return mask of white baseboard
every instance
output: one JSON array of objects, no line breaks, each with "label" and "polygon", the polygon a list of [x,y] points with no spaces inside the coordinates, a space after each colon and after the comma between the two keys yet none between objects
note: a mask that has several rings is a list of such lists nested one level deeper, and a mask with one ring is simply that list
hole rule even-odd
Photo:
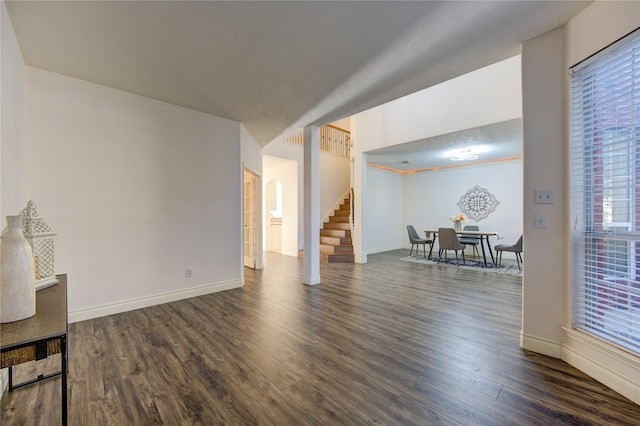
[{"label": "white baseboard", "polygon": [[312,275],[303,274],[303,283],[306,285],[317,285],[321,283],[321,278],[320,274]]},{"label": "white baseboard", "polygon": [[609,344],[596,337],[578,330],[565,328],[562,359],[569,364],[580,370],[634,402],[640,405],[640,357],[617,347]]},{"label": "white baseboard", "polygon": [[384,247],[370,248],[367,250],[367,254],[373,254],[396,250],[405,248],[407,247],[397,246],[390,247],[392,246],[388,247]]},{"label": "white baseboard", "polygon": [[640,405],[640,357],[606,342],[597,337],[581,331],[563,327],[564,334],[561,342],[552,341],[535,336],[525,334],[521,332],[520,339],[520,346],[524,349],[563,360],[583,372],[634,402]]},{"label": "white baseboard", "polygon": [[294,251],[291,251],[285,250],[284,249],[280,251],[280,254],[283,255],[294,257],[299,257],[298,254],[298,250]]},{"label": "white baseboard", "polygon": [[70,323],[82,321],[115,314],[152,306],[195,297],[226,290],[242,287],[244,283],[242,279],[230,280],[187,289],[159,294],[115,303],[107,304],[85,309],[69,312],[68,319]]},{"label": "white baseboard", "polygon": [[530,335],[525,335],[521,329],[520,338],[520,344],[521,348],[534,352],[555,358],[562,359],[562,343]]}]

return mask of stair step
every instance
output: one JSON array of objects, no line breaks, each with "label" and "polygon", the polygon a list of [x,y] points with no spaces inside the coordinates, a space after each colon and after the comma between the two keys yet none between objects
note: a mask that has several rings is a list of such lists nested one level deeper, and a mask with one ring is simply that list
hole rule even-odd
[{"label": "stair step", "polygon": [[335,254],[331,255],[327,255],[328,259],[328,263],[354,263],[354,254]]},{"label": "stair step", "polygon": [[353,254],[353,246],[336,246],[324,244],[320,244],[320,253],[323,254]]},{"label": "stair step", "polygon": [[346,245],[344,246],[333,246],[334,252],[334,254],[353,254],[353,246],[351,245]]},{"label": "stair step", "polygon": [[338,237],[322,236],[320,238],[320,243],[323,244],[335,246],[339,246],[350,245],[352,244],[352,239],[349,237],[342,238]]},{"label": "stair step", "polygon": [[332,245],[322,244],[320,244],[320,253],[321,255],[326,254],[333,254],[335,253],[334,248],[336,248]]},{"label": "stair step", "polygon": [[337,237],[342,238],[347,237],[351,237],[351,231],[349,230],[345,230],[325,229],[321,229],[320,231],[320,235],[323,236]]},{"label": "stair step", "polygon": [[320,253],[323,254],[353,254],[353,246],[333,246],[329,244],[320,244]]},{"label": "stair step", "polygon": [[336,246],[340,245],[340,238],[338,237],[333,237],[321,236],[320,239],[320,243],[325,245]]},{"label": "stair step", "polygon": [[349,216],[330,216],[329,219],[329,223],[349,223]]},{"label": "stair step", "polygon": [[325,263],[354,263],[355,256],[352,254],[320,254],[320,262]]},{"label": "stair step", "polygon": [[325,223],[324,225],[324,229],[341,230],[350,230],[350,226],[349,223]]},{"label": "stair step", "polygon": [[354,258],[350,224],[351,202],[348,196],[333,213],[325,223],[320,231],[320,261],[324,263],[354,263]]}]

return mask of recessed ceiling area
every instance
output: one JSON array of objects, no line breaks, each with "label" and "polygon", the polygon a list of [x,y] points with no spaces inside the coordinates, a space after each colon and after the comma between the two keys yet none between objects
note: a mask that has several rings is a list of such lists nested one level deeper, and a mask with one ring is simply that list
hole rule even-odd
[{"label": "recessed ceiling area", "polygon": [[[367,153],[367,160],[370,166],[376,167],[402,174],[407,174],[456,167],[473,165],[517,159],[522,157],[522,119],[518,118],[488,125],[463,130],[371,151]],[[460,159],[451,159],[461,152],[465,154],[472,153],[478,158]]]}]

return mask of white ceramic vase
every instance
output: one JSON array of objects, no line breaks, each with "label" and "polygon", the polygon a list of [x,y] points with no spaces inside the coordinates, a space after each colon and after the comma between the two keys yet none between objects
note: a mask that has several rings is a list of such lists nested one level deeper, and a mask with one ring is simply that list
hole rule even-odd
[{"label": "white ceramic vase", "polygon": [[0,247],[0,265],[1,269],[0,280],[0,323],[17,321],[31,317],[36,314],[35,270],[32,249],[22,231],[22,216],[7,216],[7,227],[2,235]]}]

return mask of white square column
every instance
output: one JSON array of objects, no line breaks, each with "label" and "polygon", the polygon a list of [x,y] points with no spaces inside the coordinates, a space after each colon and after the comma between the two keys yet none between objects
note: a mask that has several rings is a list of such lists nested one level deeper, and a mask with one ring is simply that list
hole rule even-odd
[{"label": "white square column", "polygon": [[320,132],[318,126],[309,125],[304,128],[304,255],[303,284],[312,285],[320,284],[320,175],[319,171],[320,163]]}]

